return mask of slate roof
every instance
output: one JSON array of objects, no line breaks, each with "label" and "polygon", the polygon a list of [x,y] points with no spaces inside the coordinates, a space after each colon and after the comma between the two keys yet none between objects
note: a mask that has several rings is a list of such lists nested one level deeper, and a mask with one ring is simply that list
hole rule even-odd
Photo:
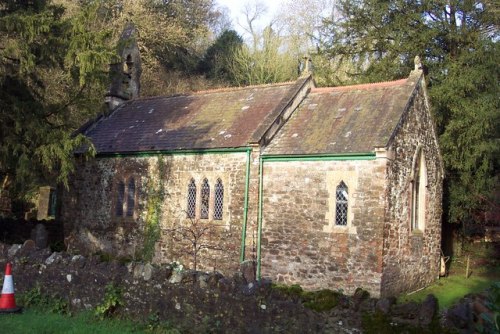
[{"label": "slate roof", "polygon": [[288,121],[266,148],[263,154],[267,155],[282,154],[318,154],[327,153],[332,154],[373,152],[375,147],[386,147],[411,98],[414,91],[422,76],[422,71],[413,71],[409,78],[397,81],[329,88],[313,88]]},{"label": "slate roof", "polygon": [[169,150],[226,148],[244,147],[251,143],[256,143],[306,82],[309,78],[301,78],[295,82],[240,88],[232,88],[206,91],[185,95],[138,99],[127,102],[112,112],[109,116],[100,118],[80,131],[91,139],[98,153],[118,153]]}]

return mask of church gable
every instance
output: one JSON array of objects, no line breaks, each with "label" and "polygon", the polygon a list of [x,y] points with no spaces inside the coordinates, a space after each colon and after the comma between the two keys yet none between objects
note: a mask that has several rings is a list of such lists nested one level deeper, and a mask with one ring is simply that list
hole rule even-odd
[{"label": "church gable", "polygon": [[341,87],[313,88],[287,123],[273,141],[266,149],[264,154],[310,154],[333,153],[339,154],[346,153],[374,152],[375,147],[385,147],[404,112],[414,90],[416,83],[413,76],[421,76],[421,71],[409,78],[397,81]]}]

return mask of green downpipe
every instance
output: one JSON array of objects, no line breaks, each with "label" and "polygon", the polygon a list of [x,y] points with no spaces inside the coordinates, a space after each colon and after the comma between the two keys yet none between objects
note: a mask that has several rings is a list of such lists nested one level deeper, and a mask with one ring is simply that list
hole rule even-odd
[{"label": "green downpipe", "polygon": [[260,280],[261,278],[261,246],[262,224],[262,205],[263,183],[263,162],[262,155],[259,159],[259,186],[258,209],[258,222],[257,245],[257,279]]},{"label": "green downpipe", "polygon": [[245,259],[246,235],[247,224],[248,210],[248,203],[249,199],[248,197],[249,189],[250,171],[250,167],[251,153],[252,149],[250,147],[247,151],[246,173],[245,182],[244,206],[243,220],[242,233],[241,251],[240,258],[240,262],[243,262]]}]

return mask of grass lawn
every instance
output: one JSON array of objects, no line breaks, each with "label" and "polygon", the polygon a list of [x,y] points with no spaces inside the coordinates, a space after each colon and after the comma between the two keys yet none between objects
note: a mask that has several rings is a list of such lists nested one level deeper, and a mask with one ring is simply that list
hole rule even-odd
[{"label": "grass lawn", "polygon": [[71,317],[52,313],[38,311],[31,309],[27,309],[21,314],[6,314],[0,315],[1,329],[1,333],[22,334],[30,333],[47,334],[57,334],[61,333],[76,334],[86,334],[90,333],[95,334],[143,333],[145,328],[138,328],[129,322],[113,320],[105,320],[103,321],[97,320],[89,313],[79,313],[75,316]]},{"label": "grass lawn", "polygon": [[[500,245],[480,243],[481,244],[472,244],[467,247],[462,255],[451,260],[449,275],[441,278],[429,287],[409,295],[403,295],[398,298],[398,303],[402,303],[410,301],[422,302],[428,294],[434,294],[439,301],[439,307],[441,310],[449,307],[460,300],[465,294],[482,292],[495,282],[500,281],[500,266],[498,253],[500,249]],[[469,259],[469,275],[466,279],[467,263],[467,259]]]}]

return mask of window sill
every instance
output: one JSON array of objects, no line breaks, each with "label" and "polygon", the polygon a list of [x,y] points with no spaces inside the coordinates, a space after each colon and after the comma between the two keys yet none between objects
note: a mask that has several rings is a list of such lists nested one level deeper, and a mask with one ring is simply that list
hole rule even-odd
[{"label": "window sill", "polygon": [[424,231],[419,229],[416,229],[412,230],[412,235],[418,237],[422,237],[424,233]]}]

